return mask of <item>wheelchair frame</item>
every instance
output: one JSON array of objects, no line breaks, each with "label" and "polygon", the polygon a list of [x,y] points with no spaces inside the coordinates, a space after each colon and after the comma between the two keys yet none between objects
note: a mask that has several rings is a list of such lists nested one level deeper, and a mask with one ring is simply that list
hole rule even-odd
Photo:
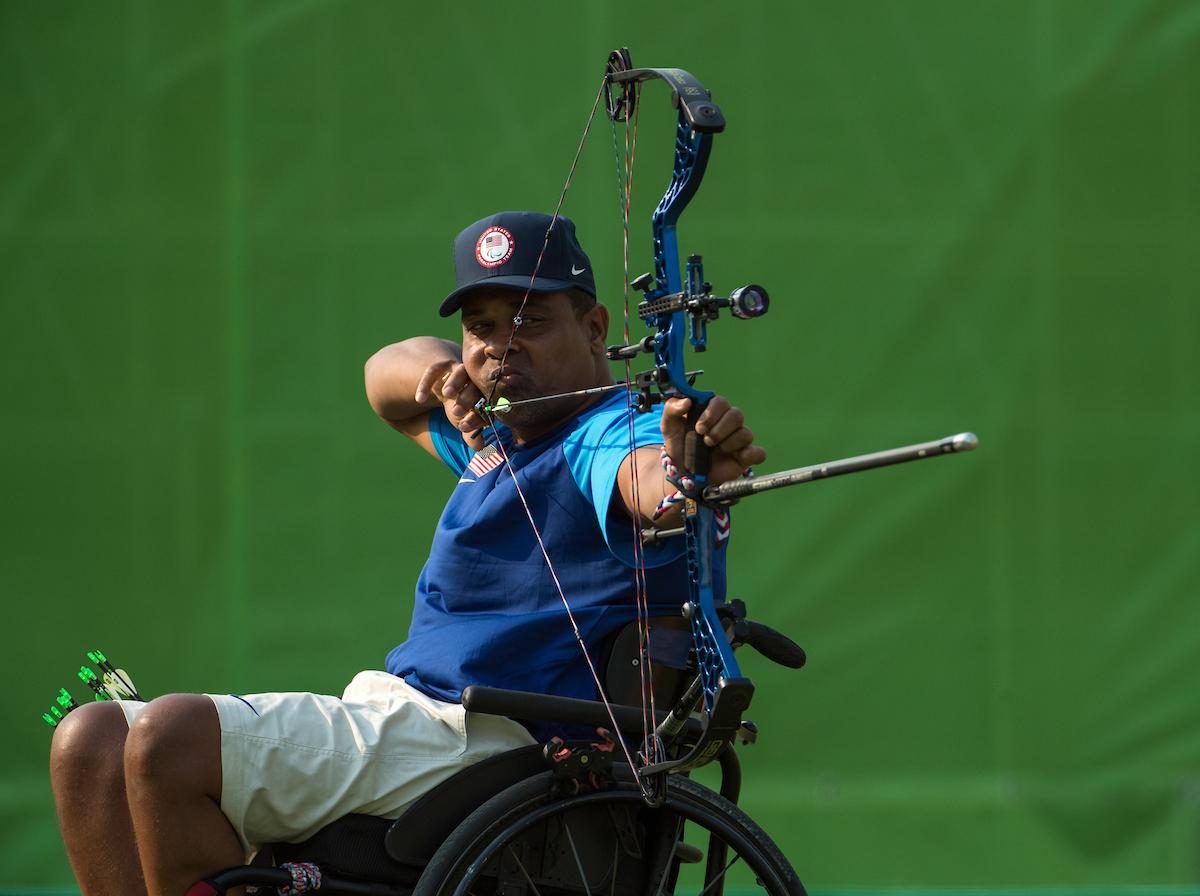
[{"label": "wheelchair frame", "polygon": [[[701,896],[721,896],[729,869],[741,859],[770,896],[803,896],[805,891],[790,864],[766,834],[737,806],[742,776],[733,741],[753,742],[757,734],[752,723],[743,723],[715,756],[721,775],[717,793],[678,773],[668,776],[662,806],[650,807],[629,768],[615,761],[611,743],[570,742],[534,745],[503,753],[467,767],[422,796],[395,821],[358,815],[338,819],[301,844],[270,844],[251,865],[226,870],[194,884],[187,896],[222,896],[234,886],[271,887],[288,896],[307,891],[342,896],[491,896],[593,894],[658,896],[675,891],[686,866],[704,860],[703,878],[695,885]],[[624,735],[641,736],[644,723],[642,707],[476,686],[464,690],[462,705],[471,712],[603,729],[615,723]],[[777,662],[797,668],[804,663],[803,651],[780,633],[744,619],[744,604],[732,601],[730,633],[734,647],[745,642]],[[688,717],[672,747],[685,753],[700,737],[702,724]],[[686,823],[707,833],[707,852],[684,841]],[[690,710],[689,687],[670,712],[658,712],[656,723]],[[319,884],[292,875],[299,862],[320,868]],[[589,836],[577,839],[571,826]]]}]

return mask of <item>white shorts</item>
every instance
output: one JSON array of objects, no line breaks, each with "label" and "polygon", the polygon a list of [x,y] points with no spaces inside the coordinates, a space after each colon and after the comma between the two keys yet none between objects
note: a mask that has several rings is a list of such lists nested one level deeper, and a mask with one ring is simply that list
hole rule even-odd
[{"label": "white shorts", "polygon": [[[497,753],[534,743],[526,729],[511,719],[466,712],[462,706],[431,699],[396,676],[380,671],[364,671],[355,676],[341,698],[307,693],[273,693],[242,695],[208,695],[216,705],[222,730],[221,746],[222,780],[221,808],[232,824],[249,855],[266,842],[301,842],[329,823],[352,812],[394,819],[427,791],[465,767]],[[130,724],[146,704],[122,700],[121,706]]]}]

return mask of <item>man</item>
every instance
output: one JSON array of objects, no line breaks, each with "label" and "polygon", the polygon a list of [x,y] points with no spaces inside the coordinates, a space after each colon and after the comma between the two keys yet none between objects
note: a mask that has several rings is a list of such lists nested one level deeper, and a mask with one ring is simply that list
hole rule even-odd
[{"label": "man", "polygon": [[[591,267],[567,218],[557,220],[538,266],[550,218],[543,214],[507,212],[476,222],[454,242],[458,286],[440,305],[443,317],[462,311],[463,345],[421,336],[381,349],[365,365],[367,396],[380,417],[447,464],[460,477],[435,533],[429,561],[421,575],[409,638],[388,655],[386,671],[359,673],[340,698],[313,694],[169,695],[148,703],[90,704],[72,713],[56,728],[50,769],[66,847],[84,895],[182,894],[196,879],[238,864],[261,842],[302,839],[351,811],[395,818],[419,796],[469,763],[534,741],[529,731],[513,720],[466,713],[458,700],[466,684],[489,684],[573,696],[595,697],[595,688],[562,604],[567,602],[592,657],[603,639],[635,617],[633,547],[637,526],[649,525],[670,485],[663,479],[661,453],[681,458],[688,401],[670,401],[659,412],[632,418],[636,450],[630,451],[630,416],[623,390],[514,405],[493,430],[474,408],[481,396],[517,402],[613,384],[605,354],[608,317],[597,297]],[[696,425],[713,450],[712,480],[724,482],[765,457],[736,408],[715,397]],[[680,545],[667,544],[644,557],[652,612],[676,614],[686,589]],[[654,525],[672,526],[678,511],[667,510]]]}]

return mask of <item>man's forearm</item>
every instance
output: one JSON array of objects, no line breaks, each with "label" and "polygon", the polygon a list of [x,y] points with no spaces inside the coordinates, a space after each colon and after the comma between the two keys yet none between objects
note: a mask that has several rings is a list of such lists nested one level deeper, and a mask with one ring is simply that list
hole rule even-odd
[{"label": "man's forearm", "polygon": [[[641,527],[673,528],[681,524],[682,517],[678,507],[668,509],[656,519],[655,514],[662,499],[675,491],[675,486],[667,481],[661,465],[661,446],[645,446],[638,449],[625,459],[618,471],[618,486],[616,494],[620,500],[619,508],[639,521]],[[637,465],[636,484],[632,466],[635,461]]]},{"label": "man's forearm", "polygon": [[367,360],[364,372],[367,397],[372,407],[381,418],[391,423],[400,423],[426,413],[440,403],[433,397],[419,404],[414,395],[423,373],[434,363],[447,360],[461,361],[461,347],[452,341],[421,335],[382,348]]}]

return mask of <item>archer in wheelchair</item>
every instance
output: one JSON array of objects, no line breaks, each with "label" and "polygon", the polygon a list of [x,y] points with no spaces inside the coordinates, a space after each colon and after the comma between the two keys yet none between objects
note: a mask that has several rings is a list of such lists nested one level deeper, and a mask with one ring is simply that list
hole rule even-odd
[{"label": "archer in wheelchair", "polygon": [[[609,320],[572,222],[556,213],[502,212],[467,226],[453,243],[457,287],[440,303],[441,316],[461,314],[462,341],[415,337],[377,351],[366,364],[367,395],[376,414],[458,475],[419,579],[409,634],[387,657],[386,671],[359,673],[340,698],[311,694],[169,695],[144,705],[116,668],[86,679],[92,689],[121,700],[76,708],[68,694],[44,717],[56,729],[50,770],[67,850],[84,896],[213,896],[240,886],[372,896],[444,894],[717,894],[730,887],[758,887],[773,895],[804,893],[790,864],[757,825],[736,807],[741,775],[732,744],[757,736],[744,714],[754,693],[733,652],[742,643],[787,666],[802,666],[804,653],[784,636],[746,619],[743,605],[726,599],[726,560],[732,502],[770,489],[974,448],[971,433],[750,479],[747,468],[766,459],[739,411],[720,395],[698,390],[683,363],[684,343],[705,350],[708,326],[723,309],[742,320],[767,311],[767,291],[752,284],[715,296],[699,255],[688,257],[683,278],[674,226],[702,179],[713,139],[726,121],[704,86],[682,69],[633,69],[627,49],[611,53],[601,91],[610,120],[631,126],[643,81],[667,80],[677,114],[672,180],[653,217],[654,272],[630,281],[644,296],[636,311],[652,334],[606,348]],[[701,787],[688,774],[714,761],[722,772],[717,792]],[[627,210],[633,165],[618,158]],[[634,375],[629,361],[653,353],[654,368]],[[625,379],[615,380],[608,362],[624,361]],[[649,620],[679,617],[681,629]]]},{"label": "archer in wheelchair", "polygon": [[[169,695],[146,704],[128,700],[77,709],[55,731],[51,773],[67,851],[84,894],[204,893],[244,883],[362,893],[339,878],[384,881],[371,893],[430,886],[433,878],[474,880],[498,862],[500,888],[592,888],[604,877],[610,890],[643,887],[650,877],[662,892],[700,849],[681,839],[684,825],[701,825],[723,845],[707,857],[714,886],[723,880],[726,851],[767,880],[794,881],[774,850],[730,802],[684,781],[688,770],[722,757],[727,795],[737,796],[731,741],[753,736],[741,718],[753,687],[738,671],[724,623],[752,644],[762,633],[740,619],[723,619],[728,518],[695,506],[695,484],[731,481],[765,457],[738,409],[717,395],[695,400],[669,388],[635,407],[630,384],[616,382],[609,367],[608,312],[597,300],[591,265],[566,217],[507,211],[474,223],[455,238],[456,289],[440,304],[441,315],[461,314],[462,344],[422,336],[386,347],[366,362],[366,394],[378,415],[448,467],[459,478],[438,524],[418,586],[409,636],[387,656],[386,671],[359,673],[340,699],[313,694]],[[655,695],[649,619],[677,616],[685,593],[692,673],[677,696]],[[632,624],[634,688],[640,707],[620,709],[601,686],[601,654],[607,641]],[[317,845],[349,838],[369,861],[323,859]],[[230,871],[255,852],[282,868]],[[561,739],[570,728],[607,731],[581,743]],[[555,853],[538,855],[537,836]]]},{"label": "archer in wheelchair", "polygon": [[[207,876],[187,889],[190,896],[220,896],[241,885],[293,894],[310,891],[351,896],[408,896],[413,893],[653,893],[742,891],[758,885],[770,893],[804,893],[792,868],[763,832],[736,806],[741,778],[733,743],[754,743],[758,730],[746,720],[715,755],[720,771],[719,793],[677,776],[650,799],[620,759],[617,739],[603,726],[616,722],[624,736],[637,737],[646,721],[636,702],[642,683],[641,628],[632,623],[607,640],[602,652],[609,703],[469,686],[462,701],[472,711],[593,728],[592,739],[565,741],[559,738],[501,753],[465,768],[416,801],[396,820],[355,813],[330,823],[302,842],[262,845],[252,863]],[[776,663],[796,669],[805,664],[805,653],[782,634],[746,619],[744,603],[735,599],[720,609],[726,635],[734,649],[746,643]],[[695,703],[696,667],[693,650],[680,651],[677,638],[673,650],[656,651],[653,688],[663,704],[682,710]],[[98,694],[141,701],[129,675],[96,651],[88,655],[103,672],[101,677],[82,675]],[[698,720],[688,716],[664,751],[671,758],[691,752],[704,731]],[[680,630],[679,619],[651,621],[668,646]],[[671,713],[658,713],[659,728],[669,728]]]}]

